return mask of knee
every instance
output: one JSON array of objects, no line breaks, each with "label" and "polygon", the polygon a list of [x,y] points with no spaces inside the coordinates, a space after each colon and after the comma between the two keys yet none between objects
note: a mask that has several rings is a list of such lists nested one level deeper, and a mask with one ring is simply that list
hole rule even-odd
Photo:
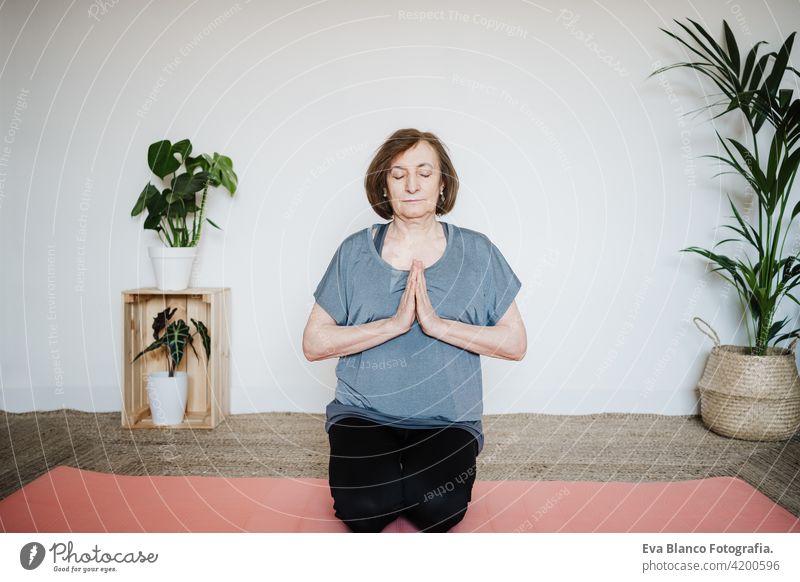
[{"label": "knee", "polygon": [[388,504],[362,491],[346,491],[334,494],[334,503],[335,515],[345,523],[353,532],[362,533],[377,533],[382,531],[386,526],[397,518],[401,510],[398,504]]},{"label": "knee", "polygon": [[463,519],[467,510],[469,500],[467,495],[451,494],[441,497],[426,498],[407,511],[408,518],[418,527],[421,532],[440,533],[448,531]]}]

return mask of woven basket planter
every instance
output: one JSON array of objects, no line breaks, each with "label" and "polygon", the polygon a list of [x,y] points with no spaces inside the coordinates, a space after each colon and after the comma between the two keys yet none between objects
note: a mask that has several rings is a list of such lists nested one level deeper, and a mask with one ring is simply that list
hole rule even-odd
[{"label": "woven basket planter", "polygon": [[[800,429],[800,384],[795,357],[796,337],[789,348],[768,347],[766,356],[751,355],[752,348],[746,346],[720,345],[719,337],[710,325],[696,316],[694,320],[698,328],[715,342],[698,385],[701,405],[701,417],[705,425],[717,434],[738,439],[758,441],[777,441],[789,439]],[[712,332],[713,336],[701,328],[698,321],[706,325]]]}]

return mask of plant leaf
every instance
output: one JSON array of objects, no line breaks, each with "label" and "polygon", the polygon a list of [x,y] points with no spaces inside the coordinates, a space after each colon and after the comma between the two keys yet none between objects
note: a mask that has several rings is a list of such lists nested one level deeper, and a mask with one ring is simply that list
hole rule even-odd
[{"label": "plant leaf", "polygon": [[195,168],[200,168],[202,171],[209,172],[210,166],[206,158],[202,156],[193,157],[187,156],[185,164],[188,173],[194,173]]},{"label": "plant leaf", "polygon": [[723,18],[723,28],[730,61],[733,69],[737,76],[739,75],[740,67],[740,56],[738,46],[734,36],[727,22]]},{"label": "plant leaf", "polygon": [[180,159],[180,163],[184,164],[189,156],[192,150],[192,145],[189,139],[184,139],[179,141],[172,145],[171,149],[171,153],[174,157],[178,155]]},{"label": "plant leaf", "polygon": [[[686,19],[693,24],[698,31],[709,43],[721,60],[720,63],[723,67],[730,68],[732,64],[730,59],[723,49],[719,45],[715,40],[701,25],[689,18]],[[699,39],[697,39],[699,43]]]},{"label": "plant leaf", "polygon": [[179,199],[185,200],[194,199],[194,195],[205,187],[208,177],[206,172],[203,171],[193,174],[186,172],[175,177],[172,182],[172,191],[167,197],[167,202],[171,204],[175,201]]},{"label": "plant leaf", "polygon": [[238,187],[238,178],[233,169],[233,161],[228,157],[215,152],[212,161],[210,172],[219,183],[228,190],[232,197]]},{"label": "plant leaf", "polygon": [[747,288],[746,283],[737,270],[737,265],[747,271],[748,268],[724,255],[718,254],[708,250],[696,247],[690,247],[682,251],[693,252],[699,254],[715,262],[721,266],[713,271],[723,269],[730,273],[733,278],[734,284],[744,292]]},{"label": "plant leaf", "polygon": [[798,301],[798,299],[791,294],[787,293],[786,296],[789,297],[789,298],[800,306],[800,301]]},{"label": "plant leaf", "polygon": [[206,354],[207,360],[210,359],[211,349],[211,341],[209,332],[207,328],[203,322],[192,319],[191,320],[201,337]]},{"label": "plant leaf", "polygon": [[776,95],[778,91],[781,81],[785,73],[791,51],[795,33],[793,31],[786,39],[781,48],[775,56],[771,73],[765,81],[765,85],[769,91],[770,95]]},{"label": "plant leaf", "polygon": [[745,64],[740,79],[742,87],[747,87],[751,75],[753,71],[753,67],[756,61],[759,46],[767,42],[762,40],[757,42],[750,50],[746,58]]},{"label": "plant leaf", "polygon": [[[705,58],[710,62],[713,61],[718,68],[723,69],[725,64],[705,43],[700,40],[695,33],[685,25],[677,20],[673,19],[695,42],[702,50],[703,52],[699,52],[692,48],[693,51]],[[688,47],[688,43],[683,43]]]},{"label": "plant leaf", "polygon": [[194,346],[192,334],[189,334],[187,340],[188,343],[196,357],[199,361],[199,356]]},{"label": "plant leaf", "polygon": [[158,231],[163,229],[160,225],[162,219],[165,215],[168,208],[165,198],[171,190],[168,189],[149,198],[147,202],[147,206],[148,216],[144,224],[144,228]]},{"label": "plant leaf", "polygon": [[166,329],[164,336],[173,364],[173,369],[176,369],[180,364],[185,351],[185,347],[189,333],[189,328],[185,321],[181,319],[171,323]]},{"label": "plant leaf", "polygon": [[144,354],[154,350],[161,346],[166,344],[166,340],[162,337],[162,338],[158,339],[152,343],[144,350],[137,354],[135,358],[131,362],[131,363],[135,362],[138,358]]},{"label": "plant leaf", "polygon": [[145,208],[149,200],[153,197],[159,196],[160,192],[155,186],[148,182],[148,184],[144,187],[131,212],[131,216],[138,216]]},{"label": "plant leaf", "polygon": [[788,316],[779,322],[774,322],[771,327],[767,337],[767,342],[769,342],[786,324],[789,320]]},{"label": "plant leaf", "polygon": [[800,329],[796,329],[791,332],[783,335],[779,337],[775,340],[774,344],[776,344],[782,341],[795,337],[800,337],[799,333]]},{"label": "plant leaf", "polygon": [[[745,222],[729,195],[728,196],[729,203],[737,220],[745,232],[741,232],[751,244],[761,252],[761,241],[759,233],[752,226]],[[752,238],[746,234],[748,225],[752,232],[753,238]]]},{"label": "plant leaf", "polygon": [[177,309],[178,308],[174,308],[170,311],[171,307],[167,306],[166,309],[156,315],[152,324],[153,334],[154,339],[158,339],[159,333],[164,330],[168,322],[172,317]]},{"label": "plant leaf", "polygon": [[148,153],[148,164],[150,168],[158,177],[163,179],[166,175],[173,173],[180,167],[181,162],[173,156],[173,147],[169,140],[164,140],[153,143],[149,146]]}]

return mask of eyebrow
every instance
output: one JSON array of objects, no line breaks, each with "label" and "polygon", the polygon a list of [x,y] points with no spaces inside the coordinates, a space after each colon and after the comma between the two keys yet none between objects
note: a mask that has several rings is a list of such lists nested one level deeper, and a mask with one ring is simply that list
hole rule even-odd
[{"label": "eyebrow", "polygon": [[[430,169],[433,169],[433,165],[427,162],[419,163],[417,167],[428,166],[432,168]],[[396,168],[401,170],[405,170],[405,167],[399,165],[395,165],[390,168],[390,169],[394,169]]]}]

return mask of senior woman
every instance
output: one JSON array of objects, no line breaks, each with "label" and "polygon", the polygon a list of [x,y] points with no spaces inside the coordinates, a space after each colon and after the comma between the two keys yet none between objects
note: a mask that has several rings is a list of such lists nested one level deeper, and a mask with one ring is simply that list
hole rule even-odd
[{"label": "senior woman", "polygon": [[337,249],[314,293],[316,299],[303,335],[303,352],[310,362],[338,356],[336,398],[327,406],[325,427],[330,442],[329,481],[336,515],[354,532],[378,532],[402,513],[423,532],[446,532],[461,520],[466,512],[475,478],[476,459],[483,447],[481,354],[511,360],[522,360],[528,347],[525,328],[514,299],[522,284],[497,247],[482,233],[436,219],[454,208],[459,180],[445,148],[435,134],[402,128],[389,137],[376,153],[365,177],[366,196],[377,215],[391,222],[375,224],[348,235]]}]

